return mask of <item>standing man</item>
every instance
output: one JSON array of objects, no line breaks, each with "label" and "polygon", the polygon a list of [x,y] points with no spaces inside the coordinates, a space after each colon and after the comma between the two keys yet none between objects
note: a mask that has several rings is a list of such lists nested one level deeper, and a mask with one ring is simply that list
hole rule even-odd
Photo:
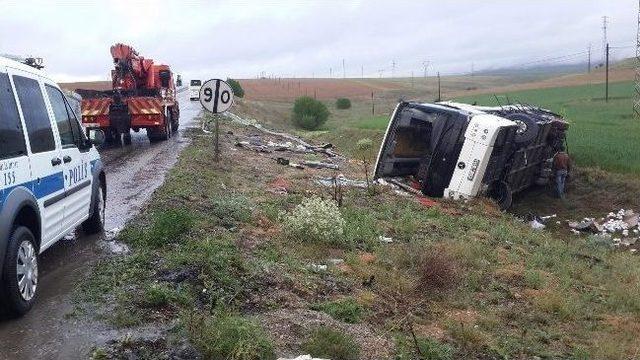
[{"label": "standing man", "polygon": [[569,155],[565,151],[564,145],[559,145],[558,152],[554,155],[553,160],[553,168],[555,176],[557,196],[560,198],[564,199],[565,195],[565,188],[566,178],[571,167],[571,161]]}]

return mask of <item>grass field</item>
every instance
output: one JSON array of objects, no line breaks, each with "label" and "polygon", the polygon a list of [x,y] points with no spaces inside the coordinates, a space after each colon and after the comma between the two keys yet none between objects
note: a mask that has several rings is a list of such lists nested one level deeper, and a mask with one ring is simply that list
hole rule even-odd
[{"label": "grass field", "polygon": [[[632,104],[633,82],[622,82],[609,85],[609,102],[604,101],[604,88],[603,84],[520,91],[497,95],[501,102],[506,102],[506,94],[512,102],[523,102],[545,107],[566,117],[571,124],[568,139],[569,151],[579,165],[597,167],[607,170],[624,173],[640,174],[640,143],[637,138],[640,133],[640,122],[632,117]],[[492,95],[478,95],[456,99],[465,102],[476,102],[483,105],[496,105],[496,98]]]},{"label": "grass field", "polygon": [[[236,139],[256,134],[253,129],[222,122],[221,161],[215,162],[210,138],[196,130],[188,134],[192,139],[145,211],[118,236],[132,249],[128,256],[106,257],[79,288],[79,298],[94,303],[83,310],[130,334],[93,351],[93,359],[123,358],[133,351],[141,358],[168,358],[167,353],[186,339],[207,359],[274,360],[281,355],[304,354],[333,359],[582,359],[632,359],[640,352],[637,335],[640,330],[640,264],[633,252],[613,250],[596,237],[573,236],[562,226],[556,231],[536,231],[507,213],[500,212],[487,201],[445,202],[430,208],[381,186],[375,191],[354,188],[345,190],[342,206],[337,210],[344,221],[342,234],[310,232],[312,221],[298,234],[285,225],[303,199],[318,195],[331,200],[330,190],[312,182],[318,176],[331,176],[332,169],[299,169],[278,165],[270,155],[236,148]],[[167,340],[151,343],[136,335],[138,327],[169,328]],[[323,133],[333,134],[346,131],[361,135],[377,130],[338,127],[336,118]],[[344,161],[340,171],[350,178],[361,172],[356,161]],[[594,188],[611,189],[610,183],[598,181],[589,186],[592,195]],[[306,154],[286,153],[293,161],[300,162]],[[391,244],[378,241],[380,234],[394,239]],[[342,113],[349,126],[358,122]],[[284,193],[272,191],[275,185],[287,189]],[[326,264],[325,270],[319,270],[316,264]]]}]

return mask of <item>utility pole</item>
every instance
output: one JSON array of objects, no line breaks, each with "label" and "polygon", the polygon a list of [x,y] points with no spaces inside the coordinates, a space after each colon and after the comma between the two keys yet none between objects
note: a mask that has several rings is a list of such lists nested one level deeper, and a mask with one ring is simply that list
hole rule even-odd
[{"label": "utility pole", "polygon": [[332,69],[330,66],[330,74],[329,78],[332,78]]},{"label": "utility pole", "polygon": [[605,91],[605,102],[608,102],[609,92],[609,45],[607,42],[605,49],[605,69],[606,75],[605,84],[606,82]]},{"label": "utility pole", "polygon": [[438,70],[437,74],[438,86],[438,96],[436,101],[438,102],[441,101],[441,82],[440,73]]},{"label": "utility pole", "polygon": [[639,0],[637,30],[636,45],[635,68],[635,75],[634,98],[634,107],[633,105],[635,119],[640,120],[640,2]]},{"label": "utility pole", "polygon": [[602,49],[603,51],[603,58],[606,58],[606,50],[608,42],[607,37],[607,24],[608,18],[607,16],[603,16],[603,27],[602,25],[603,37]]},{"label": "utility pole", "polygon": [[364,79],[364,74],[363,65],[361,65],[361,79]]},{"label": "utility pole", "polygon": [[395,60],[392,60],[392,78],[396,77],[395,76],[395,68],[396,64]]},{"label": "utility pole", "polygon": [[428,67],[430,63],[430,62],[425,60],[424,62],[423,60],[424,76],[425,81],[427,77],[427,75]]},{"label": "utility pole", "polygon": [[374,96],[374,92],[371,92],[372,108],[372,116],[375,115],[375,109]]},{"label": "utility pole", "polygon": [[345,59],[342,59],[343,76],[343,79],[347,78],[346,77],[345,63]]},{"label": "utility pole", "polygon": [[591,70],[591,51],[592,49],[591,44],[589,44],[588,49],[588,64],[587,69],[589,74]]}]

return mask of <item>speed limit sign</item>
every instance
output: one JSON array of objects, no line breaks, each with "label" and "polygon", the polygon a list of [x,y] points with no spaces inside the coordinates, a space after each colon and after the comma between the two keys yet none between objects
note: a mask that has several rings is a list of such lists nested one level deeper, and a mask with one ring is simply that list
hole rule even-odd
[{"label": "speed limit sign", "polygon": [[227,111],[233,104],[234,95],[232,89],[228,83],[219,79],[212,79],[205,82],[200,89],[199,96],[200,102],[205,109],[213,113],[221,113]]}]

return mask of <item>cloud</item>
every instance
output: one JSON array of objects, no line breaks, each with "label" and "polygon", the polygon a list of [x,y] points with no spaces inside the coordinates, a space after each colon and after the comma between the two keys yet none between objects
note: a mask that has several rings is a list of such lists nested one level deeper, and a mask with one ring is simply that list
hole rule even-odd
[{"label": "cloud", "polygon": [[[117,0],[108,2],[36,1],[0,2],[0,53],[31,54],[45,57],[48,72],[59,81],[107,79],[111,68],[109,48],[113,43],[124,42],[133,45],[141,55],[170,65],[185,77],[253,77],[262,72],[278,76],[327,77],[331,68],[334,76],[341,76],[344,58],[347,76],[378,75],[380,69],[388,77],[394,69],[397,76],[408,76],[411,72],[422,73],[424,60],[431,61],[432,69],[447,73],[468,72],[473,61],[476,69],[499,67],[585,51],[592,44],[595,58],[601,55],[601,16],[610,16],[608,37],[611,43],[620,46],[634,45],[637,3],[631,0],[609,1],[450,1],[328,1],[317,2],[295,1],[131,1]],[[633,48],[616,50],[619,57],[631,55]],[[586,60],[575,57],[566,61]]]}]

